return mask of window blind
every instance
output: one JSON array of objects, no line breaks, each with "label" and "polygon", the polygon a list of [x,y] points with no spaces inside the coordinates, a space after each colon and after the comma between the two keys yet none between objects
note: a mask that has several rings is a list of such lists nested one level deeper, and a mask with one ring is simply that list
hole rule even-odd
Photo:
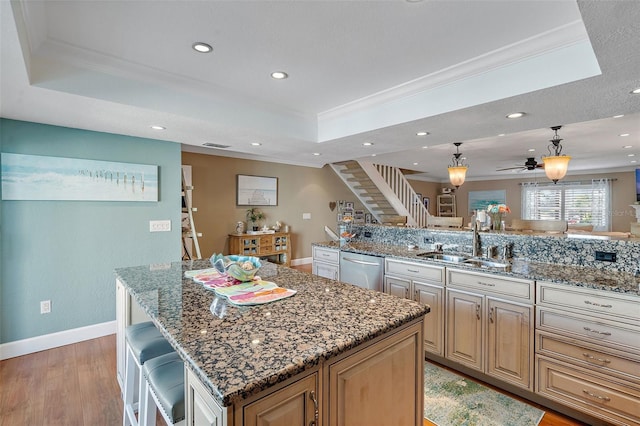
[{"label": "window blind", "polygon": [[522,210],[524,219],[541,220],[565,220],[570,224],[592,225],[595,231],[610,231],[611,223],[610,211],[611,197],[611,182],[608,178],[586,182],[570,182],[554,184],[525,183],[522,187]]}]

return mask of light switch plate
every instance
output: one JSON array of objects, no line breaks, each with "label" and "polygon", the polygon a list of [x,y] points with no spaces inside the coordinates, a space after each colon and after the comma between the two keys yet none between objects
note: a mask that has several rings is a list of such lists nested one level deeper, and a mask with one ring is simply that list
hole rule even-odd
[{"label": "light switch plate", "polygon": [[167,232],[171,231],[171,220],[153,220],[149,221],[149,232]]},{"label": "light switch plate", "polygon": [[311,213],[303,213],[302,218],[304,220],[310,220],[311,218]]}]

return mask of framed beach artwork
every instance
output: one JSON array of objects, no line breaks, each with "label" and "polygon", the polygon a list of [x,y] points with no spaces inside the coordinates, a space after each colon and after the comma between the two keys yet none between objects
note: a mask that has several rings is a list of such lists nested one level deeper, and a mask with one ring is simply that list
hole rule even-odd
[{"label": "framed beach artwork", "polygon": [[243,175],[237,174],[237,206],[277,206],[278,202],[278,177],[273,177]]},{"label": "framed beach artwork", "polygon": [[2,185],[2,200],[51,200],[74,201],[131,201],[158,202],[158,166],[85,159],[2,153],[1,157]]},{"label": "framed beach artwork", "polygon": [[502,204],[506,204],[506,190],[492,190],[490,191],[469,191],[469,197],[468,204],[470,213],[476,210],[486,210],[488,205]]}]

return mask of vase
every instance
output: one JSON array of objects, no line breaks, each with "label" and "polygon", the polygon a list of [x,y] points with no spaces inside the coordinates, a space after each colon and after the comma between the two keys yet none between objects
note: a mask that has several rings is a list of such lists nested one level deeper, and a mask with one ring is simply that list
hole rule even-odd
[{"label": "vase", "polygon": [[501,213],[490,213],[491,220],[492,222],[491,224],[492,230],[501,231],[502,229],[503,214]]}]

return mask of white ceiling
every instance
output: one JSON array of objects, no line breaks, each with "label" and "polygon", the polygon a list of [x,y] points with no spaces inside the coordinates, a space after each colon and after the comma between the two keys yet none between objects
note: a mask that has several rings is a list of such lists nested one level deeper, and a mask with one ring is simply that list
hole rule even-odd
[{"label": "white ceiling", "polygon": [[[0,0],[2,47],[0,67],[0,116],[8,118],[178,142],[188,151],[319,167],[330,162],[359,159],[415,170],[419,179],[447,181],[446,167],[454,151],[453,142],[462,141],[461,151],[470,165],[468,179],[522,177],[523,173],[495,170],[524,163],[532,155],[539,161],[553,135],[550,126],[562,125],[563,152],[572,156],[570,175],[596,170],[630,170],[638,167],[629,153],[640,159],[640,96],[629,93],[640,86],[640,1],[511,0],[507,1],[310,1],[150,1],[10,1]],[[190,46],[197,41],[210,43],[214,50],[208,54],[196,53]],[[271,71],[287,71],[289,79],[278,81],[270,78]],[[506,114],[525,110],[524,118],[507,121]],[[227,149],[202,148],[204,142],[230,145]],[[154,124],[167,127],[162,132],[149,129]],[[429,136],[415,136],[424,129]]]}]

